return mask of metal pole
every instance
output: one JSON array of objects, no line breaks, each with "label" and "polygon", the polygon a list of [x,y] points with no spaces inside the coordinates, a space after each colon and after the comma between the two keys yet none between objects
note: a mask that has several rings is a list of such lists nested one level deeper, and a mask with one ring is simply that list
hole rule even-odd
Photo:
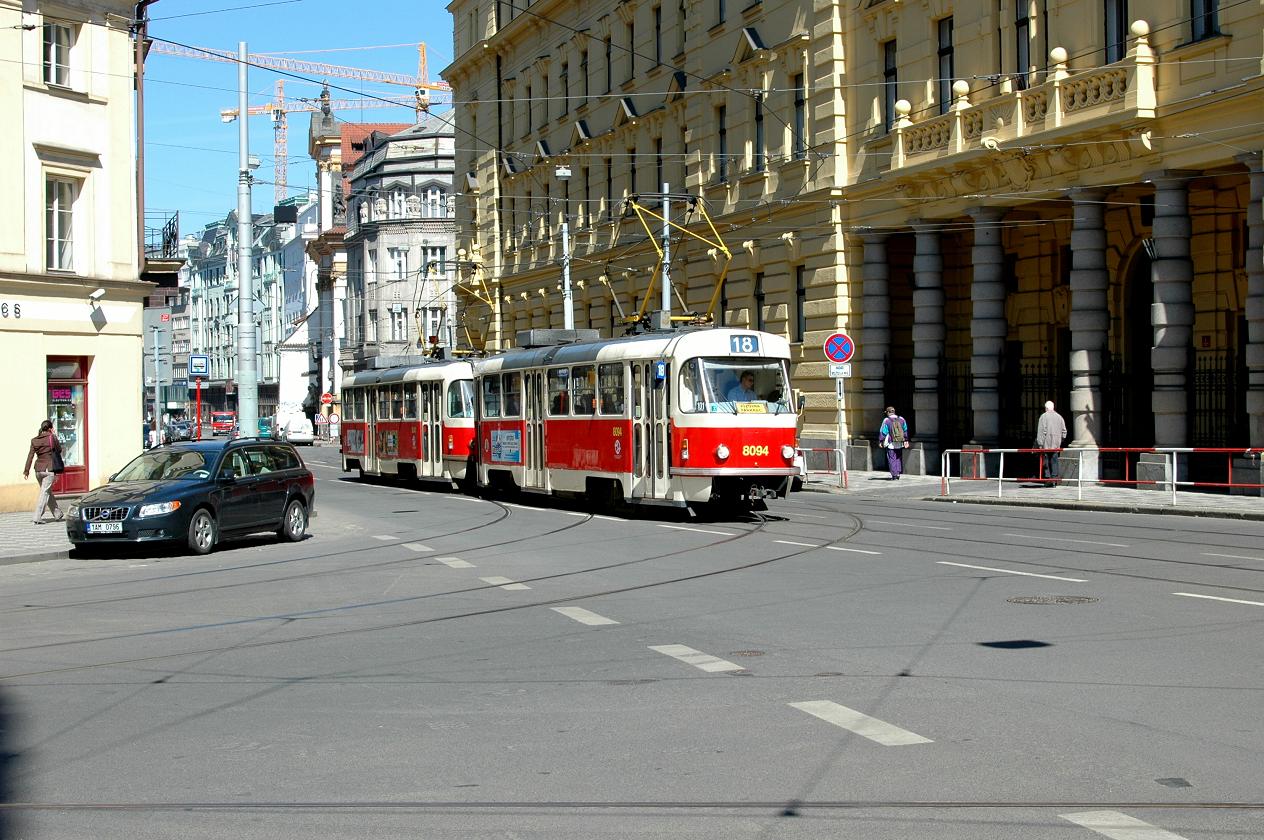
[{"label": "metal pole", "polygon": [[153,361],[154,383],[154,397],[152,423],[152,431],[157,432],[155,439],[161,441],[161,434],[159,427],[160,416],[159,397],[160,380],[159,359],[159,345],[158,341],[159,327],[151,326],[153,338]]},{"label": "metal pole", "polygon": [[845,412],[845,379],[840,377],[836,381],[838,440],[838,447],[841,454],[839,487],[846,487],[847,459],[847,434]]},{"label": "metal pole", "polygon": [[455,272],[460,268],[454,266],[453,275],[450,281],[447,275],[447,266],[445,265],[443,280],[446,284],[445,297],[445,305],[447,312],[447,343],[450,354],[455,352],[457,341],[456,312],[456,296],[455,292],[456,278]]},{"label": "metal pole", "polygon": [[252,273],[253,234],[248,132],[247,61],[247,44],[239,41],[239,170],[238,193],[238,328],[237,354],[238,421],[242,436],[254,436],[258,434],[257,348],[254,321],[254,301]]},{"label": "metal pole", "polygon": [[202,432],[201,423],[201,377],[196,378],[196,413],[195,426],[196,430],[195,435],[196,439],[200,441]]},{"label": "metal pole", "polygon": [[665,181],[662,185],[662,214],[663,218],[662,237],[663,260],[662,269],[661,307],[664,326],[671,326],[670,317],[672,304],[671,297],[670,263],[671,257],[670,253],[669,196],[669,184]]},{"label": "metal pole", "polygon": [[563,327],[567,330],[574,330],[573,302],[570,275],[570,266],[571,262],[569,238],[568,214],[564,212],[561,227],[562,246],[563,252],[562,263],[563,277],[562,281],[563,315]]}]

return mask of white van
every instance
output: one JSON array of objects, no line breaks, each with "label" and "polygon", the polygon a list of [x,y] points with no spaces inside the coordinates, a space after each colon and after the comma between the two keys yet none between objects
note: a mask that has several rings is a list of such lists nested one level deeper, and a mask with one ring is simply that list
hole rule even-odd
[{"label": "white van", "polygon": [[295,415],[286,419],[280,427],[280,439],[296,445],[312,445],[315,438],[312,423],[307,417],[300,415]]}]

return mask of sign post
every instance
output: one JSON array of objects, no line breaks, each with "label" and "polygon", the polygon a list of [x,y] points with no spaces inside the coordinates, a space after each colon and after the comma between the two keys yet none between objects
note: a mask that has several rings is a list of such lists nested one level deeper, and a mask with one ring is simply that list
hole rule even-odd
[{"label": "sign post", "polygon": [[830,335],[824,342],[824,352],[830,362],[829,373],[836,383],[836,389],[838,442],[841,462],[840,467],[840,487],[847,487],[847,465],[848,437],[845,412],[845,381],[853,376],[850,362],[856,352],[856,344],[847,333],[837,332]]},{"label": "sign post", "polygon": [[201,384],[202,380],[209,377],[209,356],[204,354],[193,354],[188,357],[188,373],[187,378],[193,380],[196,385],[195,432],[195,439],[201,440]]}]

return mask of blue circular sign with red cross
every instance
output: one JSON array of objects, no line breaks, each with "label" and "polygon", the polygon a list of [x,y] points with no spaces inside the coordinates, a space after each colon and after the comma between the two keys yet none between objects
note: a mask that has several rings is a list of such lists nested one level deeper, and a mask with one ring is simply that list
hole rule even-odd
[{"label": "blue circular sign with red cross", "polygon": [[824,351],[827,358],[831,361],[837,363],[845,363],[851,360],[856,350],[855,344],[850,336],[842,332],[832,334],[825,340]]}]

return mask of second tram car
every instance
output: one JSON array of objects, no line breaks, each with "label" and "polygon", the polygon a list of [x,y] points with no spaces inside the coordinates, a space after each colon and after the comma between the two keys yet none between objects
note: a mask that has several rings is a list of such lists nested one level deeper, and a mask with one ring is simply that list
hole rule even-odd
[{"label": "second tram car", "polygon": [[606,502],[682,506],[712,502],[737,506],[786,494],[795,466],[797,417],[790,390],[788,342],[780,336],[749,330],[709,328],[644,334],[622,338],[511,350],[475,364],[475,388],[478,399],[478,482],[485,487],[560,494],[582,494]]},{"label": "second tram car", "polygon": [[358,372],[343,379],[341,436],[343,469],[366,475],[447,480],[458,486],[474,477],[469,471],[475,434],[473,372],[469,361],[442,361],[405,367]]}]

